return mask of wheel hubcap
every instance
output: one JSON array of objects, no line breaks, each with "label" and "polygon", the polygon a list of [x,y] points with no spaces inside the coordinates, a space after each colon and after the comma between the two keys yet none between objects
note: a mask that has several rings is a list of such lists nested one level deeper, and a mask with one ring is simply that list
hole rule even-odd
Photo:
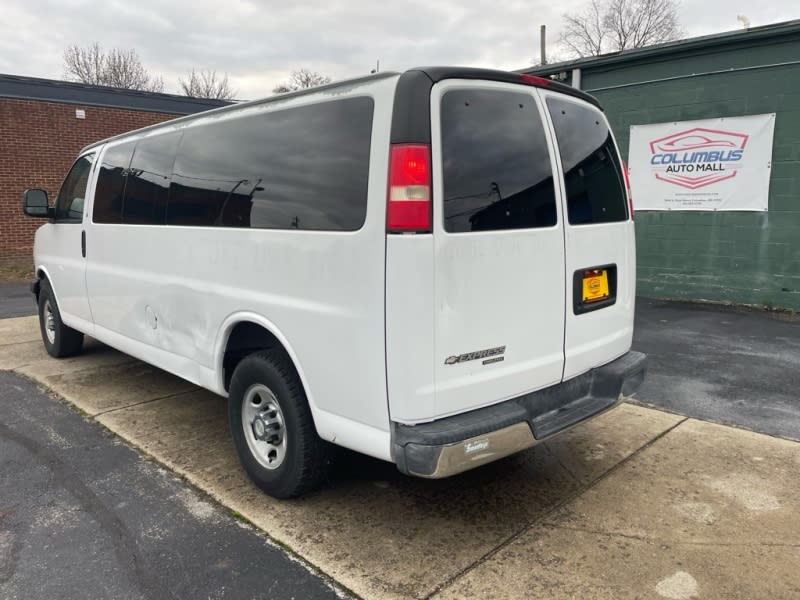
[{"label": "wheel hubcap", "polygon": [[262,384],[255,384],[246,391],[242,404],[242,426],[248,446],[252,454],[261,465],[268,469],[277,469],[282,463],[286,454],[286,431],[284,419],[278,400],[272,391],[266,386]]},{"label": "wheel hubcap", "polygon": [[45,301],[44,308],[45,333],[49,342],[54,345],[55,339],[55,321],[53,311],[49,299]]}]

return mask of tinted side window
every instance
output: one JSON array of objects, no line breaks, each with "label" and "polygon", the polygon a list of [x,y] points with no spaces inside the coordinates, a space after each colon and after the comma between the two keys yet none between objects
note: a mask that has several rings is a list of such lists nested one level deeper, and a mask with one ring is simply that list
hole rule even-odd
[{"label": "tinted side window", "polygon": [[63,182],[56,201],[55,210],[55,218],[61,220],[82,221],[88,179],[96,154],[89,154],[78,159],[74,164]]},{"label": "tinted side window", "polygon": [[490,90],[455,90],[444,93],[441,103],[441,114],[444,208],[444,227],[447,232],[459,232],[544,227],[556,225],[557,217],[552,171],[543,125],[534,99],[530,94]]},{"label": "tinted side window", "polygon": [[93,222],[98,223],[122,223],[123,205],[127,176],[127,170],[129,166],[134,145],[131,141],[107,149],[103,156],[98,176],[93,209]]},{"label": "tinted side window", "polygon": [[548,97],[547,105],[553,121],[564,171],[569,219],[570,224],[602,223],[627,220],[628,216],[623,177],[615,145],[603,116],[593,108],[557,98]]},{"label": "tinted side window", "polygon": [[374,102],[370,97],[345,99],[279,111],[262,113],[186,129],[176,159],[167,212],[167,224],[190,225],[325,230],[356,230],[362,226],[366,217],[370,145]]},{"label": "tinted side window", "polygon": [[180,131],[141,139],[136,145],[128,173],[124,199],[123,218],[124,223],[141,224],[164,224],[173,164],[181,135]]}]

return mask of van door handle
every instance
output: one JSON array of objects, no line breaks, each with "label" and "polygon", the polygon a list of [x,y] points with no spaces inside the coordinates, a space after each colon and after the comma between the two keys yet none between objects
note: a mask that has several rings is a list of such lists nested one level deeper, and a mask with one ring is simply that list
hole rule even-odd
[{"label": "van door handle", "polygon": [[85,258],[86,256],[86,237],[85,230],[82,230],[81,235],[81,247],[82,257]]}]

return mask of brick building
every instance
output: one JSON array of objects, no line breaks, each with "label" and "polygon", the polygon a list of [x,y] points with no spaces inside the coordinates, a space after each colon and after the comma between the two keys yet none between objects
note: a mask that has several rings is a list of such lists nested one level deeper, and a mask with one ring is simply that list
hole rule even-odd
[{"label": "brick building", "polygon": [[22,212],[22,191],[29,187],[39,187],[47,190],[51,198],[55,197],[62,180],[81,148],[94,141],[183,115],[204,111],[227,104],[227,102],[166,94],[159,94],[11,75],[0,75],[0,265],[14,263],[30,263],[34,231],[41,225],[41,220],[26,218]]},{"label": "brick building", "polygon": [[800,309],[800,20],[791,21],[527,69],[523,72],[562,80],[598,97],[607,113],[624,158],[628,159],[630,126],[771,113],[776,114],[767,212],[646,211],[636,213],[637,251],[637,292],[645,296],[706,300]]}]

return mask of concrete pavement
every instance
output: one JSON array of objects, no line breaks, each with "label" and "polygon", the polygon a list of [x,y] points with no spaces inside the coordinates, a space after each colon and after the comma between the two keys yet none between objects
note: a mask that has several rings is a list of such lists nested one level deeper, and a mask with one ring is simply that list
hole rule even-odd
[{"label": "concrete pavement", "polygon": [[224,400],[96,343],[88,343],[86,355],[56,362],[41,350],[35,318],[0,320],[0,369],[14,369],[53,389],[90,416],[250,521],[358,595],[369,598],[722,598],[792,598],[800,594],[800,527],[796,472],[800,469],[800,444],[634,405],[626,404],[549,442],[502,461],[448,480],[431,481],[402,477],[392,465],[343,452],[336,472],[323,490],[290,502],[272,500],[250,484],[237,464],[225,422]]},{"label": "concrete pavement", "polygon": [[442,593],[441,598],[664,598],[787,599],[800,597],[800,575],[795,568],[800,562],[800,500],[797,495],[797,472],[800,465],[800,448],[796,443],[688,419],[646,447],[585,492],[515,538],[485,562],[456,580]]}]

